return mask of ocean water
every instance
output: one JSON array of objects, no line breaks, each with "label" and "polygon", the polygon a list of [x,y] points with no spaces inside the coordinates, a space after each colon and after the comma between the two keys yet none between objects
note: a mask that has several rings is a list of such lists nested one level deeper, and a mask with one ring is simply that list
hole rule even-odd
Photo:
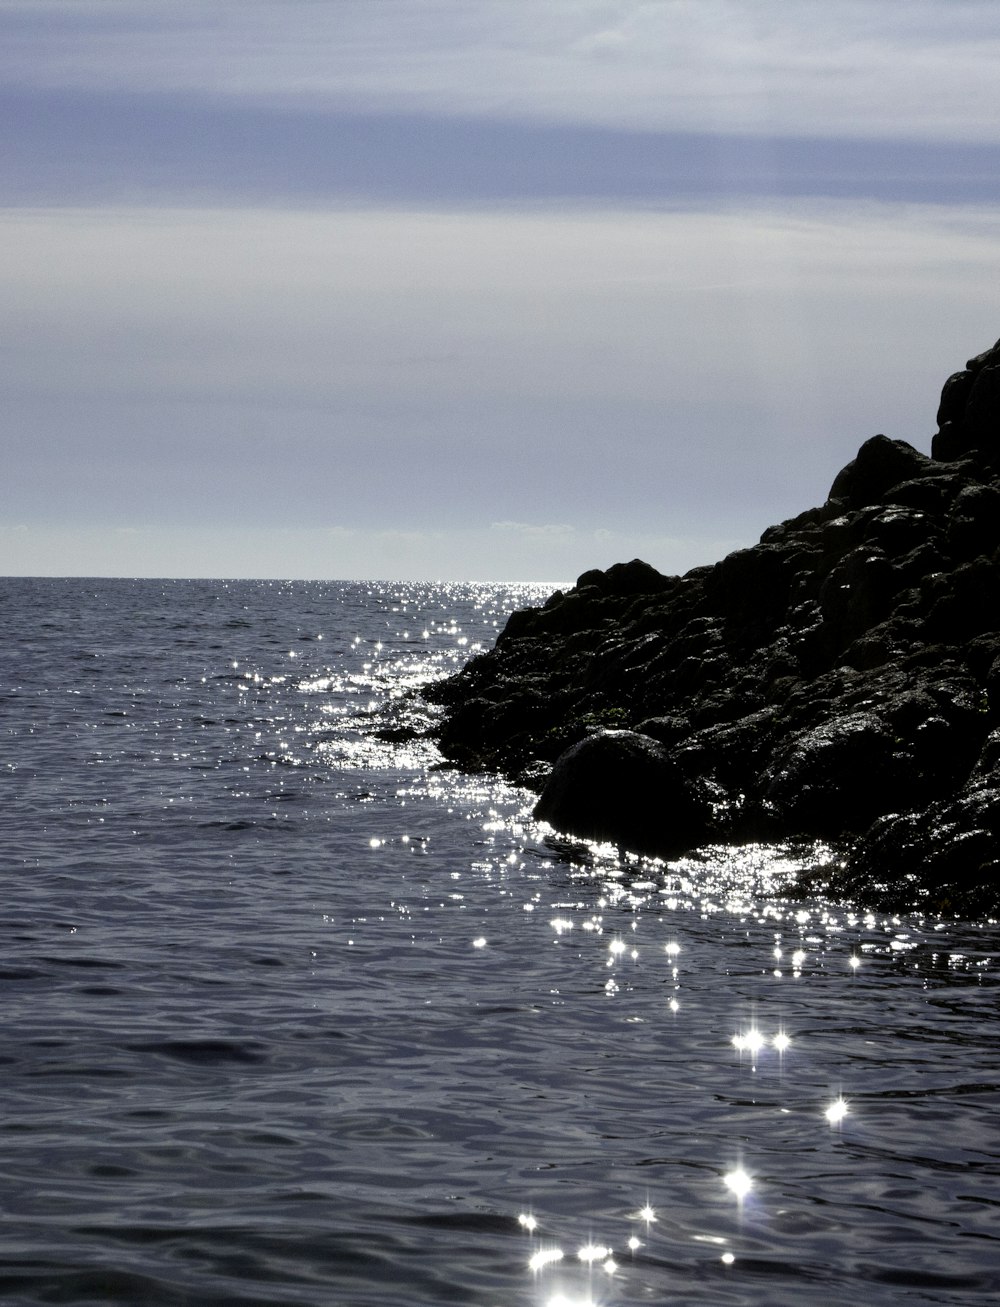
[{"label": "ocean water", "polygon": [[2,580],[2,900],[0,904],[0,1301],[6,1304],[465,1304],[474,1307],[582,1307],[586,1304],[987,1304],[1000,1296],[1000,930],[996,925],[888,917],[781,895],[800,851],[749,847],[664,865],[559,841],[530,821],[531,795],[493,779],[440,769],[433,744],[412,734],[431,718],[406,692],[491,644],[508,611],[545,593],[528,586]]}]

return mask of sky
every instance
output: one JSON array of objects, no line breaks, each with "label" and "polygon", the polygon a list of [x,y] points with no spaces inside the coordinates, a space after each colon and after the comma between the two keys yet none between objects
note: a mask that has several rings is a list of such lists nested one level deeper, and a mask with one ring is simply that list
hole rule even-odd
[{"label": "sky", "polygon": [[1000,337],[1000,9],[995,0],[574,0],[0,0],[0,390],[3,398],[0,575],[187,576],[560,581],[637,556],[673,574],[754,542],[768,525],[823,501],[838,469],[877,431],[929,450],[943,380]]}]

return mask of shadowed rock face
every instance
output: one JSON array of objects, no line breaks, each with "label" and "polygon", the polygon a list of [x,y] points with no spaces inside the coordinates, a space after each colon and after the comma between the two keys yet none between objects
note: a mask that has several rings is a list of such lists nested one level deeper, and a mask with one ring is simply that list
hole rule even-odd
[{"label": "shadowed rock face", "polygon": [[672,856],[707,841],[817,837],[840,842],[845,856],[834,890],[889,907],[915,906],[980,915],[1000,907],[1000,343],[946,381],[930,458],[901,441],[875,435],[836,477],[826,502],[764,532],[759,544],[680,577],[666,577],[639,560],[584,573],[572,589],[512,615],[494,649],[427,693],[447,707],[439,741],[445,756],[461,767],[494,769],[542,790],[536,814],[568,834],[614,840],[637,851]]},{"label": "shadowed rock face", "polygon": [[944,385],[937,417],[939,428],[932,445],[932,456],[936,459],[949,461],[977,454],[995,462],[1000,453],[1000,341],[993,348],[968,361],[965,369],[950,376]]},{"label": "shadowed rock face", "polygon": [[685,775],[665,746],[646,734],[629,731],[599,731],[586,736],[558,757],[534,812],[538,818],[584,838],[621,843],[636,852],[656,854],[669,847],[678,854],[702,841],[711,828],[709,795],[700,790],[696,779]]}]

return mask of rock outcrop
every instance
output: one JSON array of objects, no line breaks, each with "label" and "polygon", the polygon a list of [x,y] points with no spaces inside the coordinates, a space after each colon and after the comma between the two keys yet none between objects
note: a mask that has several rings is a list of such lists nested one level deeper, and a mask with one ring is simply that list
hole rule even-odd
[{"label": "rock outcrop", "polygon": [[494,648],[427,692],[446,707],[439,743],[447,759],[462,767],[494,769],[542,791],[536,814],[568,834],[614,840],[637,851],[670,856],[708,842],[807,837],[829,840],[844,852],[834,891],[883,906],[980,915],[1000,910],[1000,342],[946,381],[930,457],[902,441],[875,435],[837,476],[825,503],[765,531],[758,544],[679,577],[662,575],[641,560],[584,573],[573,588],[512,615]]}]

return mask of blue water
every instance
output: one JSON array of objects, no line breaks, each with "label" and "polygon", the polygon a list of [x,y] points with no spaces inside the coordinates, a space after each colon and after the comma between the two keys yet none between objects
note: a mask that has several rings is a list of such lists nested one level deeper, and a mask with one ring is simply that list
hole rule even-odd
[{"label": "blue water", "polygon": [[432,720],[405,692],[491,644],[508,611],[545,593],[538,586],[2,580],[2,771],[0,1298],[5,1304],[458,1304],[518,1307],[599,1304],[979,1304],[1000,1295],[1000,930],[995,925],[867,916],[841,904],[785,901],[781,893],[802,852],[748,847],[664,866],[558,841],[530,821],[531,795],[488,778],[441,769],[432,743],[407,736]]}]

